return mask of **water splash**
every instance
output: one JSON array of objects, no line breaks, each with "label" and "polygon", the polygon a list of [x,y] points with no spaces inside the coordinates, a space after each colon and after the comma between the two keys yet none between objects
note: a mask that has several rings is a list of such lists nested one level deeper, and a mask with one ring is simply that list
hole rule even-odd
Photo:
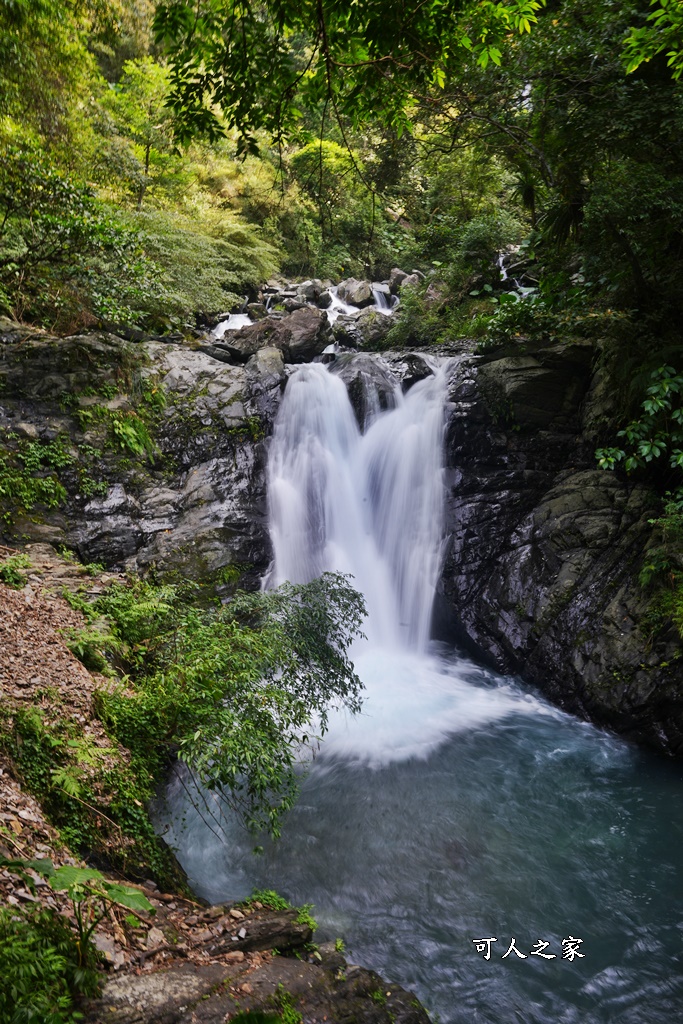
[{"label": "water splash", "polygon": [[426,757],[451,734],[500,720],[510,714],[538,713],[540,705],[515,687],[492,684],[471,662],[437,656],[427,650],[432,607],[443,547],[444,513],[443,450],[448,364],[434,365],[434,372],[403,395],[397,382],[391,409],[380,410],[371,375],[363,377],[366,407],[376,411],[364,435],[360,432],[344,383],[319,363],[303,367],[291,377],[277,418],[269,460],[268,483],[270,526],[275,559],[266,586],[275,586],[285,581],[305,582],[327,570],[349,573],[366,600],[368,614],[364,628],[368,640],[356,643],[351,655],[365,687],[365,702],[360,717],[332,711],[322,748],[323,758],[340,757],[377,766],[393,761]]},{"label": "water splash", "polygon": [[223,338],[226,332],[235,331],[247,326],[251,325],[253,321],[249,315],[245,313],[234,313],[228,315],[227,319],[222,321],[217,324],[212,333],[215,338],[219,339]]}]

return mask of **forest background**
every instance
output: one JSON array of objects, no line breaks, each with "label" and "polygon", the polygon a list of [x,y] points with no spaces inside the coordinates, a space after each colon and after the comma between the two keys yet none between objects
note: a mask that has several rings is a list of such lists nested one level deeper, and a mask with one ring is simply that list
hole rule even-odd
[{"label": "forest background", "polygon": [[[479,347],[582,335],[601,340],[603,356],[612,363],[617,412],[597,456],[603,468],[647,473],[664,499],[675,532],[683,529],[683,151],[683,13],[675,0],[432,0],[417,4],[318,2],[203,0],[199,3],[104,0],[0,0],[0,314],[65,334],[98,326],[195,335],[220,314],[236,308],[271,275],[384,278],[394,265],[423,272],[425,286],[405,294],[389,343],[395,346],[473,340]],[[532,287],[524,300],[500,287],[499,254],[506,251]]]},{"label": "forest background", "polygon": [[[394,264],[430,272],[465,321],[496,311],[469,296],[472,274],[491,276],[494,257],[506,246],[521,245],[522,256],[535,261],[540,296],[551,305],[580,301],[584,309],[643,314],[659,335],[680,315],[683,272],[681,130],[681,87],[676,78],[676,41],[650,27],[647,2],[510,2],[516,16],[499,23],[504,4],[426,4],[420,25],[410,16],[389,18],[381,3],[360,4],[365,20],[355,25],[329,3],[329,46],[335,77],[314,67],[316,5],[244,5],[207,1],[202,24],[192,23],[194,6],[176,2],[156,8],[149,0],[128,4],[105,0],[3,0],[0,4],[0,306],[5,314],[64,333],[105,321],[157,330],[195,325],[198,315],[225,311],[277,270],[289,276],[385,276]],[[241,63],[217,54],[216,41],[227,37],[227,17],[239,17],[245,51]],[[663,52],[626,73],[638,44],[641,57],[658,42]],[[299,68],[305,91],[287,85],[286,74]],[[353,32],[370,35],[359,55]],[[382,60],[390,60],[391,72],[377,73]],[[425,50],[421,66],[413,54]]]}]

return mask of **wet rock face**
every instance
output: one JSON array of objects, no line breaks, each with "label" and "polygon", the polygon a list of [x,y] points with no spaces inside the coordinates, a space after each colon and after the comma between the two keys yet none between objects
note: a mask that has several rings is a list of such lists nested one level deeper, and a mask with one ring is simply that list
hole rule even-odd
[{"label": "wet rock face", "polygon": [[386,363],[366,354],[344,353],[330,367],[331,372],[340,377],[345,384],[359,427],[362,432],[379,412],[396,407],[396,393],[399,382]]},{"label": "wet rock face", "polygon": [[426,378],[433,375],[434,371],[425,358],[418,353],[390,352],[385,355],[385,359],[389,364],[393,372],[400,379],[402,391],[407,392],[413,385]]},{"label": "wet rock face", "polygon": [[[83,560],[143,569],[152,565],[197,579],[209,578],[228,563],[244,571],[243,583],[256,582],[270,561],[265,488],[266,442],[287,379],[281,352],[270,347],[256,352],[246,367],[225,365],[198,349],[152,342],[134,346],[110,335],[97,334],[56,340],[36,333],[16,340],[4,335],[0,366],[5,383],[0,404],[0,428],[30,440],[49,441],[60,438],[75,458],[85,448],[102,452],[89,473],[108,482],[103,492],[85,497],[76,471],[71,472],[68,502],[57,510],[26,515],[15,523],[19,537],[62,544],[76,550]],[[166,402],[150,423],[154,452],[134,457],[115,443],[105,416],[144,414],[140,396],[147,380],[163,393]]]},{"label": "wet rock face", "polygon": [[595,467],[595,442],[586,425],[595,421],[597,388],[591,386],[592,351],[584,345],[552,346],[524,356],[461,360],[451,379],[451,407],[446,437],[448,546],[439,585],[435,620],[438,630],[473,647],[500,670],[520,673],[565,708],[671,753],[683,754],[683,687],[674,653],[681,648],[673,634],[651,640],[645,620],[648,602],[637,582],[652,530],[647,521],[655,515],[656,499],[641,485],[629,484]]}]

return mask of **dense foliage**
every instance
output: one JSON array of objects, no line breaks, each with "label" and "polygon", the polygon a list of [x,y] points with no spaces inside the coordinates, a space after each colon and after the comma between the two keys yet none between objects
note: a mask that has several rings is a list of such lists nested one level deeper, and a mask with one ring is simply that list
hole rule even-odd
[{"label": "dense foliage", "polygon": [[[394,265],[425,274],[423,291],[403,299],[403,316],[388,340],[393,344],[425,344],[470,335],[484,345],[578,333],[600,338],[613,370],[619,422],[605,434],[599,449],[619,448],[613,434],[635,421],[645,424],[638,444],[676,450],[675,421],[660,417],[651,434],[639,411],[659,366],[682,374],[683,291],[683,25],[677,0],[486,0],[430,0],[412,3],[269,0],[255,6],[236,0],[71,3],[0,0],[0,311],[65,332],[97,323],[136,324],[155,331],[192,330],[208,316],[233,307],[278,268],[288,275],[384,277]],[[662,459],[623,460],[610,462],[617,472],[638,472],[678,503],[683,469]],[[502,282],[495,261],[501,250],[510,252],[533,291],[520,303]],[[17,466],[6,461],[0,475],[17,480]]]},{"label": "dense foliage", "polygon": [[240,149],[256,150],[255,131],[262,128],[281,144],[300,134],[301,106],[309,108],[322,104],[334,118],[343,115],[355,126],[364,125],[369,119],[400,131],[410,129],[408,109],[415,91],[423,93],[444,84],[461,48],[473,53],[482,66],[499,61],[502,38],[511,31],[529,32],[542,0],[472,3],[466,0],[435,0],[397,5],[378,0],[349,5],[345,0],[268,2],[257,7],[234,0],[217,0],[197,5],[177,0],[159,3],[154,24],[158,41],[168,43],[173,53],[172,98],[181,137],[190,137],[200,131],[216,136],[223,130],[210,105],[218,104],[229,126],[238,131]]},{"label": "dense foliage", "polygon": [[83,1016],[75,1011],[79,995],[92,992],[93,973],[82,970],[77,943],[66,919],[60,915],[39,906],[29,907],[24,908],[6,907],[0,908],[0,1018],[1,1024],[72,1024]]},{"label": "dense foliage", "polygon": [[[149,53],[151,4],[140,3],[130,9],[115,2],[78,5],[56,3],[0,2],[0,224],[0,312],[65,333],[98,323],[137,324],[156,331],[195,326],[196,317],[229,309],[250,289],[277,269],[277,250],[265,241],[258,226],[243,219],[205,175],[207,151],[199,145],[181,154],[172,139],[172,114],[166,107],[168,69]],[[212,150],[212,159],[235,153],[228,141]]]},{"label": "dense foliage", "polygon": [[145,773],[157,778],[175,756],[187,765],[196,780],[210,790],[219,790],[251,829],[266,829],[277,836],[282,815],[292,804],[298,791],[297,767],[326,727],[330,707],[336,705],[359,709],[361,685],[349,658],[348,647],[359,634],[364,614],[363,599],[338,575],[328,574],[304,586],[287,585],[267,594],[239,594],[223,607],[206,610],[187,602],[188,593],[170,585],[158,587],[144,582],[112,590],[96,604],[112,623],[110,636],[100,641],[119,664],[129,670],[133,684],[101,695],[100,712],[111,733],[129,748]]}]

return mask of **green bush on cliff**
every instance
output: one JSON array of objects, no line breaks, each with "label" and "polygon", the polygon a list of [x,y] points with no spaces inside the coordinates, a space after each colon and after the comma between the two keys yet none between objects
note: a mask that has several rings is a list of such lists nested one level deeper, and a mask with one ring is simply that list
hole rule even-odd
[{"label": "green bush on cliff", "polygon": [[640,584],[652,592],[649,622],[654,633],[671,622],[683,639],[683,573],[680,568],[683,549],[683,375],[670,365],[662,365],[651,371],[645,397],[642,402],[640,416],[630,421],[617,435],[624,447],[612,446],[598,449],[595,454],[601,468],[612,471],[621,466],[629,473],[648,471],[655,474],[658,483],[667,486],[662,515],[650,522],[658,531],[660,540],[648,553],[640,574]]},{"label": "green bush on cliff", "polygon": [[649,464],[665,460],[678,478],[679,496],[683,502],[683,482],[679,482],[683,464],[683,373],[678,373],[674,367],[664,364],[650,373],[650,383],[641,406],[641,415],[618,432],[617,437],[624,439],[625,448],[611,447],[596,450],[596,457],[601,468],[612,470],[622,461],[627,472],[645,468]]},{"label": "green bush on cliff", "polygon": [[198,207],[186,214],[164,210],[121,211],[98,198],[93,188],[54,166],[34,143],[5,136],[0,125],[0,289],[0,311],[17,319],[37,322],[57,332],[75,331],[102,320],[119,324],[137,323],[153,331],[183,324],[199,312],[218,312],[232,307],[246,288],[270,276],[277,268],[276,250],[261,239],[258,227],[250,227],[228,212]]},{"label": "green bush on cliff", "polygon": [[112,631],[124,648],[118,657],[135,682],[100,695],[100,714],[110,732],[133,752],[134,762],[147,776],[158,778],[174,757],[185,763],[201,786],[220,791],[251,830],[265,829],[277,836],[283,813],[292,806],[298,792],[297,767],[318,733],[325,732],[330,705],[342,705],[353,711],[359,709],[361,684],[348,657],[348,647],[359,634],[364,612],[363,598],[339,574],[328,574],[306,585],[286,585],[269,594],[238,594],[223,608],[205,610],[190,605],[178,588],[137,581],[130,587],[113,587],[97,606],[112,620]]},{"label": "green bush on cliff", "polygon": [[46,710],[12,706],[10,702],[0,710],[0,750],[10,757],[24,787],[39,800],[46,815],[59,831],[61,840],[72,850],[85,857],[93,856],[134,877],[145,878],[151,874],[168,888],[182,888],[183,883],[172,856],[156,835],[146,807],[153,795],[156,781],[141,764],[129,765],[126,754],[115,747],[98,747],[76,722],[65,716],[55,694],[46,693],[45,698]]},{"label": "green bush on cliff", "polygon": [[[5,527],[11,526],[15,515],[32,509],[37,505],[42,505],[50,509],[58,507],[66,498],[66,490],[53,472],[48,460],[39,460],[38,472],[26,465],[22,457],[21,449],[0,449],[0,522]],[[8,440],[13,441],[13,436],[9,435]]]},{"label": "green bush on cliff", "polygon": [[640,572],[639,582],[645,589],[650,591],[651,599],[647,620],[651,633],[655,634],[668,625],[672,623],[683,641],[683,487],[675,494],[670,494],[664,504],[663,514],[651,523],[656,529],[659,540],[648,552]]},{"label": "green bush on cliff", "polygon": [[0,1024],[71,1024],[83,1016],[75,1012],[75,1002],[83,990],[83,982],[88,993],[92,991],[92,971],[85,973],[79,962],[77,942],[66,919],[55,912],[43,908],[30,906],[25,908],[9,907],[0,910]]}]

